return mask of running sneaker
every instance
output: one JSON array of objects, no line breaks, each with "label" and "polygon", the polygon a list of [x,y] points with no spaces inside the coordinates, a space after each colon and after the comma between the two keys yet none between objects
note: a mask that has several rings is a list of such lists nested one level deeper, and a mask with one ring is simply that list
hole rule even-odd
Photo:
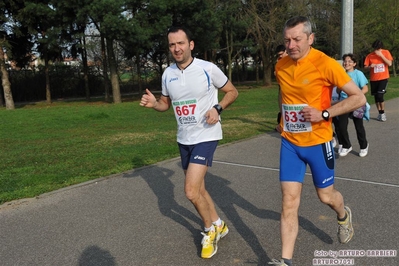
[{"label": "running sneaker", "polygon": [[216,235],[217,237],[216,227],[215,230],[212,230],[208,232],[201,232],[201,233],[203,236],[203,238],[201,242],[202,246],[201,257],[204,258],[210,258],[217,253],[217,248]]},{"label": "running sneaker", "polygon": [[343,244],[348,243],[352,238],[354,234],[354,231],[352,223],[352,215],[351,211],[349,207],[345,206],[345,209],[347,216],[346,220],[342,222],[340,221],[338,221],[338,230],[337,234],[339,242]]},{"label": "running sneaker", "polygon": [[341,152],[339,152],[339,156],[342,157],[346,156],[346,154],[347,156],[349,152],[352,151],[352,146],[349,148],[342,148]]},{"label": "running sneaker", "polygon": [[338,154],[342,152],[343,146],[344,145],[339,145],[338,148]]},{"label": "running sneaker", "polygon": [[384,122],[387,121],[386,115],[384,112],[382,115],[381,113],[381,117],[380,121]]},{"label": "running sneaker", "polygon": [[369,144],[366,145],[368,146],[364,149],[360,149],[359,156],[361,157],[365,157],[368,153]]},{"label": "running sneaker", "polygon": [[275,259],[271,259],[273,260],[267,264],[271,265],[284,266],[288,266],[284,261],[282,258],[280,261]]},{"label": "running sneaker", "polygon": [[226,223],[223,220],[222,223],[220,226],[215,226],[216,228],[217,235],[216,239],[216,243],[222,238],[226,236],[229,232],[229,230]]},{"label": "running sneaker", "polygon": [[377,119],[379,121],[381,121],[381,114],[378,114]]}]

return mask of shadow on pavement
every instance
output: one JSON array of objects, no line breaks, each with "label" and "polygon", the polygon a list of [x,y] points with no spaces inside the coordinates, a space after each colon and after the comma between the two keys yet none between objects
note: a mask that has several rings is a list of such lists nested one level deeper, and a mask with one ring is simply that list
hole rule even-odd
[{"label": "shadow on pavement", "polygon": [[[227,219],[257,256],[259,261],[250,263],[256,263],[259,265],[266,265],[270,258],[262,246],[258,238],[247,224],[243,220],[235,207],[240,207],[258,218],[280,221],[280,213],[273,211],[264,209],[260,209],[235,192],[234,190],[229,187],[230,181],[208,172],[206,178],[206,186],[215,203],[225,215]],[[158,204],[161,214],[171,219],[189,230],[193,236],[194,243],[197,247],[199,256],[201,248],[200,244],[201,240],[200,229],[203,225],[199,216],[181,205],[175,199],[175,186],[170,179],[176,172],[166,168],[155,166],[149,166],[129,173],[125,173],[122,177],[129,178],[140,177],[144,179],[158,199]],[[322,241],[328,244],[333,242],[330,236],[318,228],[310,221],[300,216],[299,219],[299,226],[318,237]],[[188,220],[198,224],[198,227],[194,227]],[[177,191],[177,193],[184,193],[184,191]]]},{"label": "shadow on pavement", "polygon": [[116,264],[115,258],[111,255],[109,251],[105,250],[102,249],[97,246],[88,246],[82,253],[79,259],[78,265],[81,266],[100,266],[98,265],[107,266],[115,266]]}]

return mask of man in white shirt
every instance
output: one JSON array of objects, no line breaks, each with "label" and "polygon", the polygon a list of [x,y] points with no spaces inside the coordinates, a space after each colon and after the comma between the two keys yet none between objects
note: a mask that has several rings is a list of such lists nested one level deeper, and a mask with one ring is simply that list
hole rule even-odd
[{"label": "man in white shirt", "polygon": [[[205,178],[208,167],[212,165],[213,155],[219,141],[222,137],[222,131],[220,117],[222,111],[235,101],[238,95],[237,90],[222,71],[213,63],[195,58],[192,55],[194,44],[190,31],[183,27],[171,27],[168,32],[168,38],[169,50],[176,62],[166,69],[162,76],[162,94],[159,100],[147,89],[141,100],[140,105],[162,112],[172,107],[174,111],[178,125],[177,140],[180,152],[182,165],[185,176],[185,194],[195,207],[204,223],[201,258],[211,258],[217,251],[217,242],[228,233],[228,228],[225,222],[221,220],[216,211],[214,203],[205,186]],[[218,90],[222,90],[225,94],[220,102],[218,102]]]}]

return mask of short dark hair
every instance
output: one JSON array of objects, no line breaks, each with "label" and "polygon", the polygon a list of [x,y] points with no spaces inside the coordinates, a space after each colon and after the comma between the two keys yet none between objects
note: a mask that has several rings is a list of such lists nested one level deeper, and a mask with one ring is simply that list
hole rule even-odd
[{"label": "short dark hair", "polygon": [[168,29],[167,34],[168,36],[170,32],[171,33],[175,33],[179,31],[180,30],[184,32],[185,32],[186,35],[189,42],[191,42],[193,39],[193,35],[189,29],[188,29],[184,26],[178,25],[180,26],[172,26]]},{"label": "short dark hair", "polygon": [[372,47],[373,49],[377,50],[383,48],[383,42],[379,40],[377,40],[373,42]]},{"label": "short dark hair", "polygon": [[344,54],[342,57],[342,60],[345,60],[346,57],[350,57],[350,58],[353,62],[357,64],[357,59],[355,55],[351,53],[346,53],[348,54]]},{"label": "short dark hair", "polygon": [[275,50],[275,53],[278,54],[280,52],[285,52],[286,50],[286,49],[285,45],[281,44],[277,46]]},{"label": "short dark hair", "polygon": [[297,17],[293,17],[286,21],[285,25],[284,30],[292,28],[300,24],[304,24],[304,28],[303,30],[306,35],[309,36],[312,34],[312,28],[310,20],[307,17],[303,16],[295,16]]}]

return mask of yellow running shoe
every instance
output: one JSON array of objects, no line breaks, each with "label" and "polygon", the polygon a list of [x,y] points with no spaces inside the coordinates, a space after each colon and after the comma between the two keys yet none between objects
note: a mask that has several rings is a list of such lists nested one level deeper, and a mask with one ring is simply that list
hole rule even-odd
[{"label": "yellow running shoe", "polygon": [[217,237],[216,227],[215,229],[205,233],[203,232],[200,233],[203,235],[203,238],[201,242],[202,246],[201,257],[204,258],[210,258],[217,253],[217,248],[216,235]]},{"label": "yellow running shoe", "polygon": [[229,230],[226,223],[223,220],[221,226],[216,226],[215,225],[217,234],[216,241],[217,242],[222,238],[226,236],[228,234]]}]

